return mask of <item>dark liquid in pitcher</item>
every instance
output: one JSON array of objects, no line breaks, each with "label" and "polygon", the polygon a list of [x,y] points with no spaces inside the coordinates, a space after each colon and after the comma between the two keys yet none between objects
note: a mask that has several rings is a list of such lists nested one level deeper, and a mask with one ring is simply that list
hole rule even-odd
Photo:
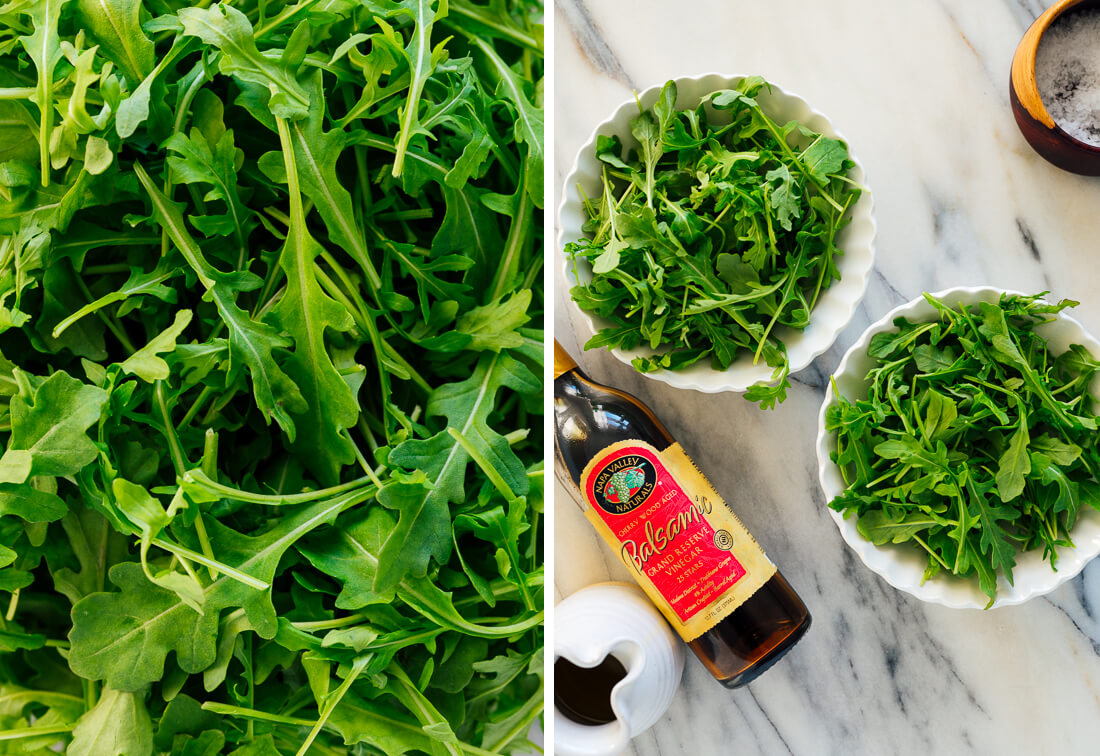
[{"label": "dark liquid in pitcher", "polygon": [[614,721],[615,715],[612,710],[610,696],[615,685],[626,676],[626,669],[616,657],[609,655],[598,666],[587,668],[578,666],[564,658],[557,659],[554,670],[555,692],[555,706],[567,718],[584,725],[602,725]]},{"label": "dark liquid in pitcher", "polygon": [[[688,645],[717,680],[727,687],[739,687],[752,681],[781,657],[802,637],[811,624],[810,614],[802,601],[778,570],[771,579],[727,617]],[[557,464],[563,467],[574,484],[578,485],[584,468],[590,459],[612,443],[626,439],[639,439],[663,451],[675,441],[648,408],[630,394],[592,382],[575,367],[555,378],[555,405]]]}]

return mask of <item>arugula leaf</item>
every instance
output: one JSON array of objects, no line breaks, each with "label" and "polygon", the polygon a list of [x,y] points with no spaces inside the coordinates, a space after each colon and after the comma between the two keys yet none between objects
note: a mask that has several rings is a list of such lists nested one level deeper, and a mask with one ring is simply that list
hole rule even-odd
[{"label": "arugula leaf", "polygon": [[260,85],[266,88],[270,95],[269,103],[272,115],[280,118],[295,119],[305,115],[309,105],[309,97],[285,64],[274,62],[262,55],[256,45],[253,27],[244,13],[232,6],[218,3],[207,8],[182,8],[177,15],[185,36],[195,36],[207,44],[220,50],[219,69],[223,74],[234,77],[241,81]]},{"label": "arugula leaf", "polygon": [[51,522],[63,518],[68,510],[63,500],[54,493],[37,489],[26,483],[15,484],[5,483],[0,485],[0,515],[14,515],[22,518],[28,522]]},{"label": "arugula leaf", "polygon": [[[43,381],[29,396],[18,395],[12,398],[10,405],[12,431],[11,440],[0,461],[0,467],[8,483],[21,483],[31,476],[58,476],[76,473],[96,458],[98,451],[85,431],[99,420],[107,395],[103,390],[83,383],[60,371]],[[17,470],[25,471],[21,478]]]},{"label": "arugula leaf", "polygon": [[809,173],[821,183],[829,182],[829,176],[842,170],[848,157],[847,147],[841,141],[820,136],[802,153],[801,158]]},{"label": "arugula leaf", "polygon": [[[394,0],[387,8],[389,17],[405,16],[411,19],[414,29],[407,44],[401,51],[407,61],[410,79],[406,100],[400,112],[400,126],[395,144],[395,157],[392,174],[396,177],[401,175],[411,139],[416,135],[430,133],[421,126],[419,118],[420,99],[427,81],[445,54],[444,44],[440,43],[433,49],[431,40],[434,22],[447,15],[447,0]],[[384,28],[391,35],[393,31]]]},{"label": "arugula leaf", "polygon": [[1023,492],[1026,477],[1031,470],[1031,460],[1028,451],[1030,436],[1026,413],[1021,407],[1019,422],[1016,432],[1012,434],[1007,447],[998,461],[998,469],[996,479],[999,496],[1003,502],[1011,501]]},{"label": "arugula leaf", "polygon": [[73,740],[67,752],[79,756],[132,756],[136,754],[153,753],[153,726],[142,695],[105,688],[97,704],[80,718],[73,730]]},{"label": "arugula leaf", "polygon": [[192,320],[192,312],[188,310],[178,310],[172,325],[166,329],[121,363],[120,368],[124,372],[133,374],[148,382],[169,378],[170,370],[168,363],[157,354],[173,351],[176,347],[176,340]]},{"label": "arugula leaf", "polygon": [[103,49],[105,54],[124,71],[134,85],[139,83],[152,72],[154,64],[154,45],[141,28],[140,21],[141,3],[136,0],[77,0],[77,12],[80,23]]}]

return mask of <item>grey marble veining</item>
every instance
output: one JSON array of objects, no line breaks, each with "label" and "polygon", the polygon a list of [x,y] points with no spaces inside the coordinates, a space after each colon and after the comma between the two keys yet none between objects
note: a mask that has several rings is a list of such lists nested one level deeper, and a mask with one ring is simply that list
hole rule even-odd
[{"label": "grey marble veining", "polygon": [[[726,692],[690,657],[681,689],[664,719],[632,743],[636,756],[816,754],[1100,754],[1100,567],[1096,563],[1049,596],[993,612],[961,611],[928,605],[895,590],[864,567],[841,540],[818,487],[813,447],[818,411],[828,377],[864,328],[894,306],[927,291],[959,285],[993,285],[1081,300],[1073,314],[1093,333],[1100,332],[1100,180],[1067,175],[1037,158],[1019,134],[1008,105],[1008,68],[1018,39],[1046,4],[1035,0],[839,0],[835,2],[710,0],[673,3],[666,0],[558,0],[555,12],[555,207],[576,151],[601,119],[632,93],[671,77],[709,72],[760,73],[802,96],[834,121],[866,168],[878,226],[876,266],[863,302],[835,345],[795,378],[787,403],[765,413],[736,396],[677,391],[642,377],[604,353],[580,353],[579,328],[555,258],[555,334],[594,378],[636,393],[654,409],[735,508],[812,610],[814,626],[787,658],[747,688]],[[555,512],[555,595],[560,598],[591,582],[630,576],[593,534],[564,490],[557,489]]]}]

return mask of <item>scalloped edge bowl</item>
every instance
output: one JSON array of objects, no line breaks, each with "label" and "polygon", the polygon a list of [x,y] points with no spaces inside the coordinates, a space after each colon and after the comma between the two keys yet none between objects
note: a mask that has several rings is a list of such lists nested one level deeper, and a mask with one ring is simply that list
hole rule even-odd
[{"label": "scalloped edge bowl", "polygon": [[[787,348],[792,374],[808,366],[813,359],[828,349],[850,320],[865,291],[874,261],[875,223],[872,214],[873,201],[870,190],[865,190],[852,210],[852,220],[837,237],[837,247],[844,252],[837,264],[842,277],[823,292],[813,311],[809,326],[802,332],[787,328],[779,333]],[[578,185],[582,186],[589,197],[600,197],[600,165],[594,154],[597,135],[619,135],[627,147],[637,146],[630,134],[629,120],[638,114],[638,103],[632,98],[621,104],[608,119],[599,124],[581,148],[566,178],[558,214],[558,249],[563,261],[566,281],[570,287],[578,283],[572,266],[564,251],[565,244],[583,238],[584,211]],[[716,371],[703,361],[678,372],[665,370],[642,374],[677,388],[688,388],[703,392],[745,391],[752,385],[769,381],[773,368],[752,362],[752,355],[745,354],[724,371]],[[757,98],[763,108],[780,123],[794,119],[822,134],[848,142],[826,116],[812,108],[804,99],[772,83],[770,92],[765,88]],[[745,77],[712,73],[700,76],[675,79],[678,90],[677,108],[693,107],[705,95],[717,90],[731,88]],[[588,329],[582,342],[610,323],[583,311],[570,299],[571,307],[580,314]],[[615,357],[628,366],[634,357],[655,353],[647,348],[627,350],[610,349]],[[656,101],[664,82],[647,89],[638,96],[643,108],[650,108]],[[865,172],[849,146],[850,157],[855,164],[848,176],[866,188]],[[577,272],[582,280],[590,280],[591,270],[582,260]]]},{"label": "scalloped edge bowl", "polygon": [[[866,566],[891,585],[921,600],[951,608],[984,609],[989,599],[978,587],[977,579],[964,579],[943,573],[921,584],[926,562],[920,551],[905,544],[876,546],[858,533],[854,516],[847,518],[829,507],[829,512],[845,541]],[[1009,585],[1002,575],[998,575],[997,597],[991,608],[1015,605],[1048,593],[1079,574],[1088,562],[1100,553],[1100,512],[1086,505],[1082,509],[1071,536],[1077,548],[1058,550],[1057,572],[1042,557],[1042,548],[1019,554],[1013,573],[1015,585]],[[894,330],[893,321],[901,316],[917,323],[935,316],[936,311],[922,296],[895,308],[867,328],[856,343],[845,354],[833,377],[840,392],[851,399],[866,398],[865,376],[874,361],[866,354],[871,338],[877,333]],[[829,456],[836,448],[835,437],[824,430],[826,413],[834,398],[833,387],[829,384],[819,413],[816,446],[820,482],[827,505],[846,488],[839,469]],[[1060,354],[1071,344],[1080,344],[1094,355],[1100,355],[1100,343],[1076,320],[1063,312],[1054,320],[1036,327],[1036,332],[1044,337],[1053,353]],[[1017,294],[1021,292],[990,287],[955,287],[931,294],[951,306],[997,301],[1002,293]],[[1100,401],[1100,381],[1093,381],[1091,393]]]}]

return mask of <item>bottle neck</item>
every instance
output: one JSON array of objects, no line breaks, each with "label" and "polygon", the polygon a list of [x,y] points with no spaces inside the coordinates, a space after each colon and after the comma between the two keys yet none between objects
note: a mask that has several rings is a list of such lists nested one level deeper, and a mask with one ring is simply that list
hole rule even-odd
[{"label": "bottle neck", "polygon": [[556,380],[567,372],[578,369],[577,363],[560,344],[555,338],[554,345],[554,367],[553,378]]}]

